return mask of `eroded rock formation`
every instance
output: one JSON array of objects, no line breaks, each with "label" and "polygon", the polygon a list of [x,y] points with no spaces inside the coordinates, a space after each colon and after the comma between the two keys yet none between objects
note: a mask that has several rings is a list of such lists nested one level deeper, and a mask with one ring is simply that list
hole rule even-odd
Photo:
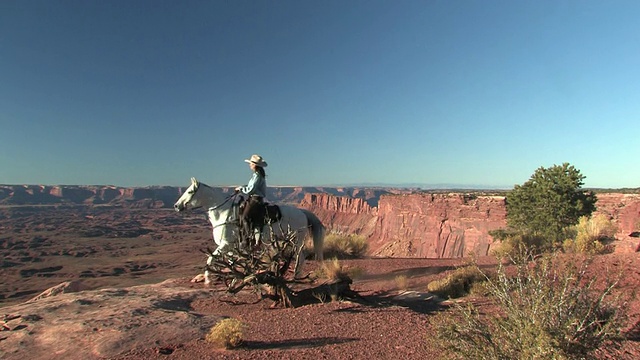
[{"label": "eroded rock formation", "polygon": [[636,251],[640,251],[640,194],[634,194],[606,193],[597,195],[598,200],[596,204],[596,213],[601,213],[607,215],[618,227],[616,250],[620,252]]},{"label": "eroded rock formation", "polygon": [[[367,206],[362,200],[325,194],[307,194],[301,203],[302,206],[314,211],[331,231],[339,233],[360,234],[369,238],[370,253],[375,256],[445,258],[466,256],[471,253],[479,255],[489,255],[492,248],[499,246],[488,233],[492,230],[506,226],[506,205],[504,196],[480,196],[458,193],[414,193],[409,194],[388,194],[380,196],[378,207]],[[640,195],[633,194],[607,193],[598,195],[597,212],[605,214],[618,226],[617,241],[614,249],[618,252],[639,251],[640,219]]]},{"label": "eroded rock formation", "polygon": [[380,197],[377,208],[369,206],[364,200],[321,194],[307,194],[300,205],[315,212],[331,231],[342,233],[354,233],[369,237],[370,253],[376,256],[444,258],[465,256],[471,252],[486,255],[494,241],[487,232],[504,226],[506,222],[506,213],[503,196],[473,196],[461,194],[442,194],[412,193],[410,194],[387,194]]},{"label": "eroded rock formation", "polygon": [[488,231],[504,227],[506,223],[506,213],[504,196],[474,196],[462,194],[425,194],[386,196],[381,198],[378,212],[379,216],[376,231],[371,238],[371,250],[374,255],[404,257],[448,258],[466,256],[470,253],[487,255],[493,244],[493,240]]},{"label": "eroded rock formation", "polygon": [[375,231],[378,219],[376,207],[371,207],[365,198],[355,198],[343,196],[336,196],[328,194],[320,194],[316,193],[312,194],[307,193],[299,205],[310,210],[318,216],[329,230],[335,233],[350,234],[358,234],[369,238]]}]

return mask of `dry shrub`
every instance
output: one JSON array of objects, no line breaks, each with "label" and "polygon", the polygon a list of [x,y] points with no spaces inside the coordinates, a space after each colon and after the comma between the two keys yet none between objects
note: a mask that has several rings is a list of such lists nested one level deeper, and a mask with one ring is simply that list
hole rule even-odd
[{"label": "dry shrub", "polygon": [[336,281],[341,279],[350,278],[348,269],[341,264],[337,258],[333,258],[333,259],[323,262],[320,271],[321,276],[329,280]]},{"label": "dry shrub", "polygon": [[222,348],[231,349],[235,348],[241,345],[243,341],[243,332],[246,326],[242,321],[232,318],[228,318],[220,321],[210,330],[206,337],[206,341],[213,344],[218,347]]},{"label": "dry shrub", "polygon": [[394,279],[397,289],[402,290],[407,290],[408,288],[408,279],[406,275],[399,275],[394,278]]},{"label": "dry shrub", "polygon": [[[323,262],[313,273],[312,279],[320,279],[337,280],[341,278],[340,276],[346,276],[353,280],[359,279],[367,273],[363,268],[355,266],[343,266],[339,264],[338,260],[339,259],[335,258],[331,260]],[[336,265],[334,262],[338,262]],[[336,267],[340,267],[337,270]]]},{"label": "dry shrub", "polygon": [[616,226],[604,215],[600,214],[590,217],[580,217],[578,224],[571,229],[575,235],[573,239],[568,239],[563,243],[563,247],[566,252],[580,253],[592,255],[605,253],[609,251],[605,243],[612,241],[617,231]]},{"label": "dry shrub", "polygon": [[547,239],[540,235],[525,233],[509,232],[507,231],[495,230],[490,232],[490,234],[501,241],[500,247],[492,251],[493,255],[500,259],[516,259],[517,261],[525,259],[519,259],[519,257],[525,254],[533,256],[552,250]]},{"label": "dry shrub", "polygon": [[612,291],[617,282],[607,279],[604,286],[595,284],[597,277],[587,275],[588,262],[577,264],[574,259],[560,264],[555,254],[547,254],[532,264],[527,262],[516,264],[516,274],[510,277],[502,265],[498,266],[496,278],[487,281],[491,296],[499,308],[499,314],[482,316],[473,305],[453,304],[453,311],[438,315],[434,322],[439,343],[445,349],[447,358],[462,359],[572,359],[594,358],[594,350],[606,351],[616,347],[619,342],[624,317],[620,305],[620,299],[612,296]]},{"label": "dry shrub", "polygon": [[355,280],[360,278],[366,274],[366,272],[363,268],[355,266],[347,268],[347,272],[348,274],[351,279]]},{"label": "dry shrub", "polygon": [[457,298],[466,295],[471,292],[475,284],[485,281],[486,279],[485,275],[481,272],[477,266],[473,265],[466,265],[456,269],[445,277],[441,279],[430,282],[427,286],[428,291],[443,298]]},{"label": "dry shrub", "polygon": [[365,237],[357,235],[350,235],[328,234],[324,241],[324,253],[327,258],[335,257],[344,259],[355,258],[364,258],[368,250],[368,243]]}]

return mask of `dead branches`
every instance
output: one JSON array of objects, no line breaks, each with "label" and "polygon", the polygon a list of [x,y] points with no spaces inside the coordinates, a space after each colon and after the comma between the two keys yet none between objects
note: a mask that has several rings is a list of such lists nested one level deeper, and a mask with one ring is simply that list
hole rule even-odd
[{"label": "dead branches", "polygon": [[305,289],[298,292],[292,290],[288,285],[287,274],[292,263],[296,263],[297,257],[301,255],[302,249],[296,246],[296,232],[289,229],[284,237],[277,237],[272,233],[269,242],[261,241],[255,241],[252,237],[243,241],[236,241],[232,249],[222,254],[216,255],[208,248],[206,253],[213,258],[206,269],[218,280],[225,285],[228,293],[235,294],[245,288],[250,287],[263,298],[274,300],[273,306],[281,304],[286,307],[298,307],[306,304],[322,302],[343,298],[354,298],[358,295],[350,289],[351,279],[347,277],[340,278],[310,289]]}]

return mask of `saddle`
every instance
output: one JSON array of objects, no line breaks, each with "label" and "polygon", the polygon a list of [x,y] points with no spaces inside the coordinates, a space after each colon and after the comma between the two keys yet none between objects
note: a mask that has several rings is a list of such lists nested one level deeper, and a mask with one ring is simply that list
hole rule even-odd
[{"label": "saddle", "polygon": [[281,220],[282,216],[279,206],[274,204],[266,203],[264,205],[265,211],[265,215],[263,219],[266,223],[262,225],[268,224],[272,224]]},{"label": "saddle", "polygon": [[[272,224],[281,220],[282,216],[279,206],[271,203],[263,202],[265,203],[256,204],[249,215],[247,220],[249,220],[253,227],[262,229],[264,225],[268,225]],[[244,208],[248,205],[248,200],[243,199],[239,205],[239,212],[242,213],[244,212]]]}]

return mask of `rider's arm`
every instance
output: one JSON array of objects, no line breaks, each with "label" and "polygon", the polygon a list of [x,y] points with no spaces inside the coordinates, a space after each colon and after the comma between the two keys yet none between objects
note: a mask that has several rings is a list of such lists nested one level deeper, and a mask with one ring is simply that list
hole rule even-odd
[{"label": "rider's arm", "polygon": [[239,191],[247,195],[252,195],[255,191],[255,186],[257,182],[258,178],[258,174],[254,173],[251,178],[249,182],[246,186],[240,187],[239,186]]}]

